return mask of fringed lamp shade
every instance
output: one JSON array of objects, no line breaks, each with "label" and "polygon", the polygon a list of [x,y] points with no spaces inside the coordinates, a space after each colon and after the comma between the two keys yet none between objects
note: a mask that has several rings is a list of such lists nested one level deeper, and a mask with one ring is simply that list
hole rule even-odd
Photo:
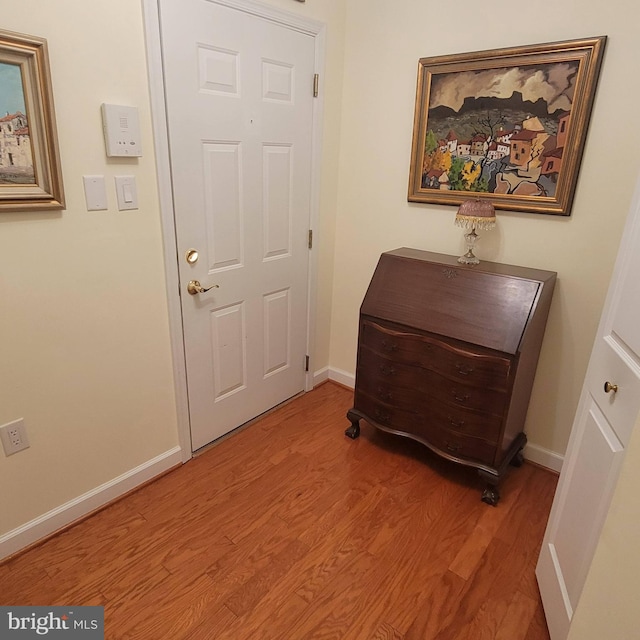
[{"label": "fringed lamp shade", "polygon": [[481,261],[472,253],[478,238],[476,232],[476,228],[487,230],[493,229],[496,223],[496,218],[494,206],[490,201],[477,198],[473,200],[464,201],[460,206],[456,215],[455,224],[471,230],[464,236],[467,247],[467,253],[457,259],[459,263],[474,265]]},{"label": "fringed lamp shade", "polygon": [[456,215],[455,224],[464,228],[477,228],[483,230],[490,230],[495,226],[496,220],[495,210],[493,205],[490,201],[478,199],[472,200],[467,200],[461,204]]}]

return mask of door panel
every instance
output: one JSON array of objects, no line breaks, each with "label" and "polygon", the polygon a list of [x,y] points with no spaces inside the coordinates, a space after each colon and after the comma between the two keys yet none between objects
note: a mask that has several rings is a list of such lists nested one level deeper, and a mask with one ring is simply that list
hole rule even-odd
[{"label": "door panel", "polygon": [[[559,571],[567,592],[571,610],[575,610],[590,563],[592,552],[597,540],[593,534],[594,524],[604,521],[609,496],[613,488],[611,479],[617,476],[623,448],[606,419],[594,403],[588,407],[584,420],[584,432],[576,451],[571,483],[564,497],[564,507],[557,521],[553,545]],[[583,540],[585,544],[576,544],[576,540]]]},{"label": "door panel", "polygon": [[[588,380],[590,392],[624,446],[627,445],[640,408],[638,400],[640,399],[640,368],[633,360],[633,356],[611,333],[602,339],[594,352],[594,360]],[[604,385],[607,381],[616,384],[618,389],[616,392],[605,392]]]},{"label": "door panel", "polygon": [[264,259],[278,259],[291,255],[292,217],[291,206],[292,194],[291,190],[292,184],[291,180],[293,159],[291,146],[263,145],[263,168],[264,200],[263,205]]},{"label": "door panel", "polygon": [[[551,640],[563,640],[567,637],[574,611],[577,607],[617,482],[626,447],[640,411],[640,294],[640,184],[639,180],[588,368],[565,459],[536,570]],[[615,386],[606,391],[606,381]]]},{"label": "door panel", "polygon": [[243,337],[246,333],[246,327],[244,309],[242,303],[219,309],[213,309],[210,313],[212,351],[211,356],[214,374],[214,395],[216,403],[232,393],[245,389],[247,382],[246,349]]},{"label": "door panel", "polygon": [[[179,263],[192,442],[194,451],[304,389],[307,335],[309,251],[307,241],[310,220],[313,105],[312,87],[315,68],[315,38],[297,29],[208,0],[159,0],[176,230]],[[194,279],[204,287],[219,286],[208,291],[189,296],[185,287]],[[189,264],[184,257],[189,249],[197,249],[199,261]]]},{"label": "door panel", "polygon": [[[621,279],[619,287],[613,307],[610,331],[622,344],[626,345],[626,351],[630,354],[640,355],[640,323],[637,315],[628,312],[629,301],[640,301],[640,252],[637,244],[634,250],[630,251],[624,257],[624,274]],[[636,220],[636,231],[635,236],[640,237],[638,229],[640,225]]]},{"label": "door panel", "polygon": [[240,186],[241,182],[241,149],[238,143],[208,143],[203,144],[204,201],[204,215],[206,223],[207,254],[209,258],[209,274],[215,273],[219,269],[242,265],[243,231]]}]

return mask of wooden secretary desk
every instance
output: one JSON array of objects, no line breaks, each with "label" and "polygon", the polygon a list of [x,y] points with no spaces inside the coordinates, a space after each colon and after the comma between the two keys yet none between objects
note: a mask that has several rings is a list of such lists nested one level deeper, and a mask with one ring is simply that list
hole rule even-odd
[{"label": "wooden secretary desk", "polygon": [[499,499],[498,485],[510,464],[520,466],[526,439],[523,428],[556,277],[554,272],[488,262],[472,265],[459,264],[456,257],[406,248],[401,248],[381,255],[360,310],[354,406],[346,414],[352,424],[345,432],[351,439],[359,436],[361,418],[382,430],[414,439],[450,461],[475,468],[488,483],[481,500],[496,506]]}]

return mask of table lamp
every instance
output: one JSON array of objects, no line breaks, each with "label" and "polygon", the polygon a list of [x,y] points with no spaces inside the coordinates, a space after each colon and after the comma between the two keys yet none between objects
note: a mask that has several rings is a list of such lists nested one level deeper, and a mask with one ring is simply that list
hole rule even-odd
[{"label": "table lamp", "polygon": [[455,224],[464,228],[472,228],[464,237],[466,242],[467,252],[462,256],[458,258],[458,262],[465,264],[477,264],[481,261],[472,253],[479,236],[476,233],[476,228],[484,230],[490,230],[495,226],[496,222],[495,210],[493,204],[488,200],[482,200],[478,197],[477,199],[464,201],[460,206],[457,212],[455,220]]}]

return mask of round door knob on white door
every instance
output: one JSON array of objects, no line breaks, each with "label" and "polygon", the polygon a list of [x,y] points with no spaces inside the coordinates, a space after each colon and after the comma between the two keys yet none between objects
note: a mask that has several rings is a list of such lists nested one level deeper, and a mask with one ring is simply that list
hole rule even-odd
[{"label": "round door knob on white door", "polygon": [[199,257],[199,252],[195,249],[190,249],[186,252],[185,256],[186,262],[190,264],[194,264],[198,261]]},{"label": "round door knob on white door", "polygon": [[195,280],[190,280],[187,286],[187,290],[190,295],[195,295],[206,292],[214,288],[219,288],[219,284],[215,284],[208,287],[203,287],[199,281]]},{"label": "round door knob on white door", "polygon": [[618,389],[618,385],[610,383],[611,382],[607,381],[604,384],[604,389],[605,393],[609,393],[611,392],[616,393]]}]

